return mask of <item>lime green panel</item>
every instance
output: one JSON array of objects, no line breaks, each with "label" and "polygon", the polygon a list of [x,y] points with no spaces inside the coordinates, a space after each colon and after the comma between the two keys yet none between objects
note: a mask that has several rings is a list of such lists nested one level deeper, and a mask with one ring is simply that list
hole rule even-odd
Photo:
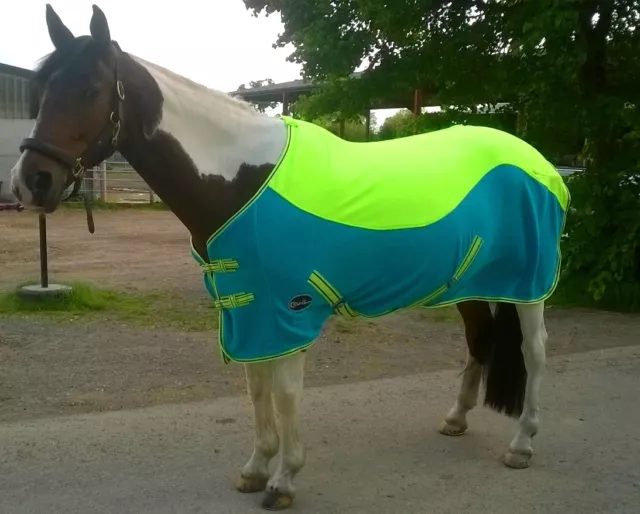
[{"label": "lime green panel", "polygon": [[551,164],[536,150],[515,136],[488,127],[456,126],[435,132],[381,142],[355,143],[345,141],[317,125],[284,117],[290,128],[290,142],[288,150],[277,171],[269,182],[269,187],[300,209],[325,219],[353,226],[377,230],[386,230],[419,227],[435,222],[450,213],[488,172],[500,165],[518,166],[549,189],[557,198],[563,209],[567,207],[569,195],[562,178]]}]

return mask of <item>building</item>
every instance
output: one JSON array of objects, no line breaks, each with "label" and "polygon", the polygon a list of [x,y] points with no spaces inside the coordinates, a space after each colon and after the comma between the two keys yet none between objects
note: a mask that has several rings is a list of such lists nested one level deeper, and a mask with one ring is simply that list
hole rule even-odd
[{"label": "building", "polygon": [[19,146],[20,140],[29,134],[33,125],[33,120],[30,119],[29,82],[33,72],[28,70],[0,63],[0,201],[15,201],[10,191],[9,185],[11,169],[19,157]]}]

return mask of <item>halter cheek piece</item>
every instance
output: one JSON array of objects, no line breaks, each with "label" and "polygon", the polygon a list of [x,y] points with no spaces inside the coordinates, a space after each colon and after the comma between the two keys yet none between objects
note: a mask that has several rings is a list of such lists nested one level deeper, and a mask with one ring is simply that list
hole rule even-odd
[{"label": "halter cheek piece", "polygon": [[[88,145],[84,153],[78,157],[73,157],[55,145],[35,138],[26,138],[21,141],[20,148],[21,153],[27,150],[33,151],[54,160],[69,170],[70,175],[68,184],[74,183],[74,188],[70,197],[78,196],[86,168],[97,165],[116,151],[121,128],[121,120],[120,115],[122,104],[125,99],[124,85],[119,77],[118,62],[118,52],[116,52],[115,75],[115,86],[113,90],[111,103],[112,109],[108,119],[104,127],[96,137],[92,144]],[[93,221],[88,201],[85,195],[85,206],[87,210],[87,217],[90,233],[94,232]],[[114,45],[118,51],[118,46],[114,41]]]}]

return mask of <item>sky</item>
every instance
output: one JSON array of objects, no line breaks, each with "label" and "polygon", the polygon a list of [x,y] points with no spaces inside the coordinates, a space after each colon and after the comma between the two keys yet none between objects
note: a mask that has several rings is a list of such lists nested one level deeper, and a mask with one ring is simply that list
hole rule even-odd
[{"label": "sky", "polygon": [[[49,0],[55,10],[74,35],[88,34],[93,2],[102,9],[108,20],[112,37],[126,51],[212,88],[227,92],[233,91],[241,84],[254,80],[270,78],[278,83],[300,78],[301,65],[285,61],[293,47],[273,49],[272,45],[283,28],[279,14],[255,17],[246,9],[242,0],[183,0],[163,3],[159,1],[141,0]],[[34,68],[38,60],[53,50],[48,34],[45,17],[46,0],[15,0],[7,3],[12,6],[0,7],[0,62],[30,69]],[[376,111],[378,123],[397,110]]]}]

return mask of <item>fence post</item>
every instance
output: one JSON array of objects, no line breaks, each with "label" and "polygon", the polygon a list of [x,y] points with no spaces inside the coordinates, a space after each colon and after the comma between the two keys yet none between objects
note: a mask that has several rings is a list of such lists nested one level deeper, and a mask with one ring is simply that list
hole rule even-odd
[{"label": "fence post", "polygon": [[106,162],[101,162],[100,183],[100,198],[103,202],[107,203],[107,177]]},{"label": "fence post", "polygon": [[97,166],[92,168],[88,168],[86,171],[82,181],[82,189],[84,194],[93,202],[95,195],[95,173]]},{"label": "fence post", "polygon": [[150,187],[149,192],[149,198],[150,204],[154,204],[155,203],[155,199],[154,192]]}]

